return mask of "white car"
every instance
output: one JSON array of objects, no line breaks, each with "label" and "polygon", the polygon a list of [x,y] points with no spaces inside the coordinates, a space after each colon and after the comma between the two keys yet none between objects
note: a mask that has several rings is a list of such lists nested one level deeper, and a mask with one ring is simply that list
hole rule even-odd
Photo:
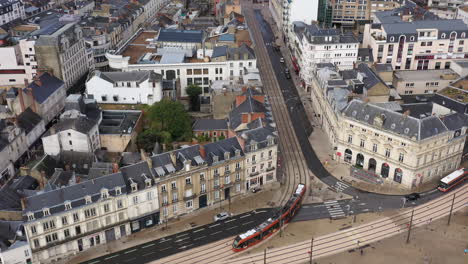
[{"label": "white car", "polygon": [[222,212],[214,216],[214,221],[216,222],[224,220],[230,217],[231,215],[227,212]]},{"label": "white car", "polygon": [[285,61],[283,57],[281,57],[280,60],[281,63],[284,63]]}]

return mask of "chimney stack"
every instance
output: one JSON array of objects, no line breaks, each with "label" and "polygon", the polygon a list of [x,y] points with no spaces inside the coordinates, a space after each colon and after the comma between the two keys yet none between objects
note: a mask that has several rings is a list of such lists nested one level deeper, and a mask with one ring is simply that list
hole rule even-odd
[{"label": "chimney stack", "polygon": [[36,103],[35,100],[33,92],[31,88],[26,88],[28,96],[30,101],[30,105],[32,110],[37,113]]},{"label": "chimney stack", "polygon": [[112,172],[115,173],[119,172],[119,165],[117,163],[113,163],[112,166]]},{"label": "chimney stack", "polygon": [[205,149],[203,145],[200,145],[200,149],[199,150],[200,155],[204,160],[206,156],[206,152]]},{"label": "chimney stack", "polygon": [[46,179],[46,173],[43,169],[40,173],[41,174],[41,178],[39,182],[40,186],[41,191],[43,188],[44,190]]},{"label": "chimney stack", "polygon": [[27,203],[26,198],[22,197],[24,198],[21,198],[21,204],[22,210],[25,210]]}]

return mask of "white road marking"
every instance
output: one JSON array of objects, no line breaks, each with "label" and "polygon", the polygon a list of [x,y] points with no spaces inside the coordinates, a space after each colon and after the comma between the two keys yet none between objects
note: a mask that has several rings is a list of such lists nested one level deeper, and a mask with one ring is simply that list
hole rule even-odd
[{"label": "white road marking", "polygon": [[194,244],[188,244],[190,245],[185,245],[181,247],[178,248],[180,249],[184,249]]},{"label": "white road marking", "polygon": [[251,221],[247,222],[242,224],[242,225],[246,225],[253,222],[254,221]]},{"label": "white road marking", "polygon": [[142,256],[146,256],[157,253],[158,252],[151,252],[147,253],[142,255]]},{"label": "white road marking", "polygon": [[248,215],[241,216],[240,218],[244,218],[250,216],[250,214],[246,214]]},{"label": "white road marking", "polygon": [[194,239],[194,241],[197,240],[207,237],[205,236],[200,236],[202,237],[198,237]]},{"label": "white road marking", "polygon": [[210,228],[214,228],[212,227],[219,226],[221,224],[220,223],[210,226],[208,227]]},{"label": "white road marking", "polygon": [[324,204],[337,204],[337,201],[325,201]]},{"label": "white road marking", "polygon": [[238,226],[235,226],[231,227],[226,229],[226,230],[230,230],[236,228]]},{"label": "white road marking", "polygon": [[159,251],[163,251],[171,248],[173,247],[168,247],[164,248],[159,250]]},{"label": "white road marking", "polygon": [[255,211],[256,214],[268,212],[265,210],[263,211]]},{"label": "white road marking", "polygon": [[101,262],[98,260],[96,261],[94,261],[87,264],[93,264]]},{"label": "white road marking", "polygon": [[189,237],[184,237],[186,238],[182,238],[175,241],[177,243],[183,241],[187,239],[189,239]]},{"label": "white road marking", "polygon": [[199,229],[192,232],[194,233],[199,232],[204,230],[204,228],[203,228],[201,229]]},{"label": "white road marking", "polygon": [[218,231],[216,232],[209,235],[214,235],[222,232],[223,231]]},{"label": "white road marking", "polygon": [[137,251],[137,249],[133,249],[125,252],[123,253],[126,254]]},{"label": "white road marking", "polygon": [[359,205],[364,206],[362,205],[366,205],[366,203],[360,203]]},{"label": "white road marking", "polygon": [[156,244],[152,243],[144,246],[142,246],[142,248],[146,248],[152,246],[154,246]]},{"label": "white road marking", "polygon": [[309,208],[309,206],[303,206],[303,208]]},{"label": "white road marking", "polygon": [[176,236],[177,238],[185,236],[186,236],[190,235],[187,233],[183,233],[185,234],[178,235]]},{"label": "white road marking", "polygon": [[224,222],[227,223],[237,220],[235,219],[232,219],[230,220]]},{"label": "white road marking", "polygon": [[116,257],[120,255],[118,254],[105,258],[105,260],[108,260]]},{"label": "white road marking", "polygon": [[130,262],[136,259],[135,257],[134,258],[130,258],[123,261],[125,262]]},{"label": "white road marking", "polygon": [[370,210],[368,209],[363,209],[362,211],[366,212]]},{"label": "white road marking", "polygon": [[170,237],[170,239],[166,239],[162,238],[164,239],[158,243],[162,243],[172,240]]}]

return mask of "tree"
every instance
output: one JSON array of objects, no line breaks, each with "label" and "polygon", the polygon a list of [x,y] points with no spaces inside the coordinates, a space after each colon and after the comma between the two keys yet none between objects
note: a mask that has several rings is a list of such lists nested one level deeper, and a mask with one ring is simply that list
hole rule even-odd
[{"label": "tree", "polygon": [[182,103],[168,99],[164,99],[154,104],[148,109],[148,113],[146,116],[146,122],[149,127],[149,129],[161,139],[163,143],[169,143],[173,140],[190,140],[192,135],[191,124],[191,120]]},{"label": "tree", "polygon": [[192,111],[199,111],[200,107],[200,102],[199,97],[202,93],[202,89],[201,87],[197,85],[192,84],[187,86],[186,91],[190,98],[190,103]]},{"label": "tree", "polygon": [[157,134],[152,130],[145,130],[138,134],[136,144],[137,142],[138,149],[143,149],[148,152],[151,152],[153,149],[155,144],[158,140]]}]

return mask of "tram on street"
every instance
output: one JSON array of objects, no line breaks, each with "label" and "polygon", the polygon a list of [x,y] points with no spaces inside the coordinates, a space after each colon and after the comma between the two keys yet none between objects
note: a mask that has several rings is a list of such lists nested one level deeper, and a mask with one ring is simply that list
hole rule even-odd
[{"label": "tram on street", "polygon": [[294,216],[301,206],[302,200],[306,190],[305,184],[298,184],[297,188],[292,196],[284,206],[276,212],[274,216],[265,221],[255,228],[251,229],[244,233],[237,236],[234,241],[232,246],[234,252],[239,252],[258,243],[267,238],[274,233],[279,230],[282,226],[290,221]]},{"label": "tram on street", "polygon": [[467,178],[468,173],[468,169],[462,168],[460,169],[455,171],[440,180],[438,188],[439,191],[446,192],[448,191],[454,187],[459,184],[462,184],[468,177]]}]

